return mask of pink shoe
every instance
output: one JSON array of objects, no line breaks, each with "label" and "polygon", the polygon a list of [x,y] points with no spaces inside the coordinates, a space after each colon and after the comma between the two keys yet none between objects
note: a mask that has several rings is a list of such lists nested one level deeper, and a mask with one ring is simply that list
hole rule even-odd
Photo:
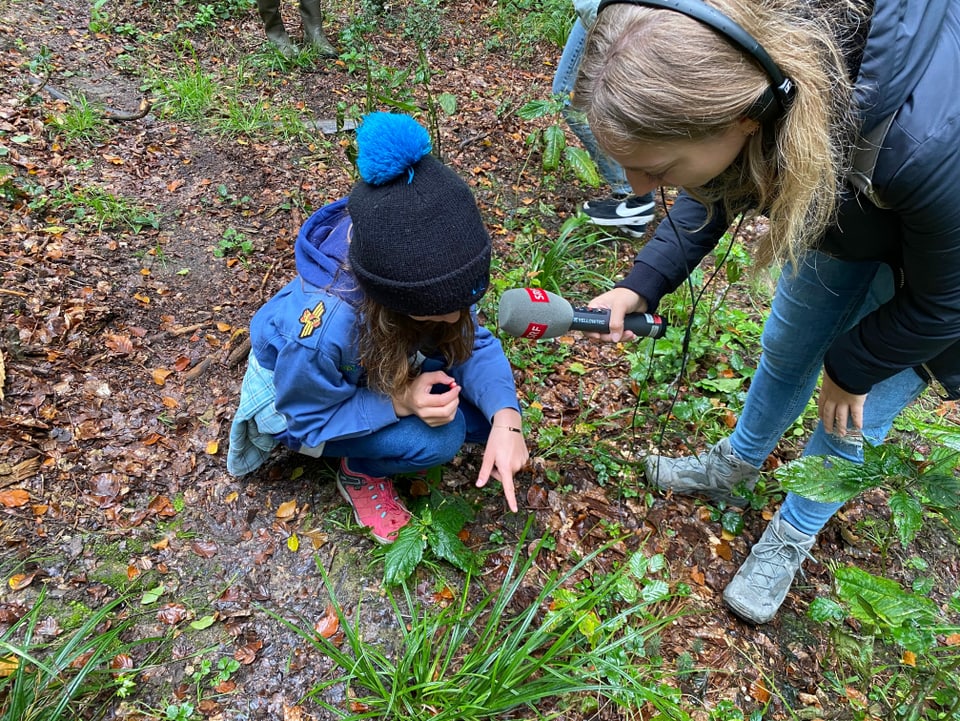
[{"label": "pink shoe", "polygon": [[388,544],[395,541],[401,528],[409,522],[411,514],[403,505],[396,493],[389,477],[375,477],[352,471],[348,467],[346,458],[342,458],[337,477],[337,487],[342,497],[352,506],[357,523],[370,528],[374,539],[381,543]]}]

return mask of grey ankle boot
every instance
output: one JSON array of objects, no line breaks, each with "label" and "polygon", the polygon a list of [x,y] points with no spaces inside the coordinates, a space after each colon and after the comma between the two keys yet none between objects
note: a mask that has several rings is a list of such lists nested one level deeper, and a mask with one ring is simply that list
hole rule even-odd
[{"label": "grey ankle boot", "polygon": [[739,458],[733,450],[728,439],[723,439],[704,454],[678,458],[669,458],[661,456],[648,456],[644,461],[647,480],[651,485],[683,495],[703,495],[716,502],[722,502],[742,506],[746,505],[745,500],[736,494],[744,489],[753,490],[759,477],[759,470]]},{"label": "grey ankle boot", "polygon": [[802,533],[781,518],[778,510],[759,540],[753,547],[748,557],[724,591],[723,598],[728,607],[739,617],[746,621],[756,624],[766,623],[774,617],[785,599],[795,576],[805,558],[814,560],[809,552],[817,537]]},{"label": "grey ankle boot", "polygon": [[303,26],[304,42],[312,46],[322,58],[336,58],[339,54],[333,46],[324,35],[322,27],[323,16],[319,0],[300,0],[300,12]]},{"label": "grey ankle boot", "polygon": [[257,0],[258,13],[263,23],[266,37],[281,53],[288,57],[296,54],[296,48],[290,39],[283,23],[280,10],[280,0]]}]

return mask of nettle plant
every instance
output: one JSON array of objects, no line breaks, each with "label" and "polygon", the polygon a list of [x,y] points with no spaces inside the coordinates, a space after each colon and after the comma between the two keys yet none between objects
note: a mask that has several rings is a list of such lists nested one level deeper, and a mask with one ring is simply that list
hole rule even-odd
[{"label": "nettle plant", "polygon": [[427,480],[432,487],[426,496],[417,498],[411,508],[413,515],[410,522],[401,529],[396,540],[384,550],[384,580],[387,585],[394,586],[406,580],[421,562],[430,564],[442,559],[463,572],[476,572],[480,565],[480,556],[465,545],[459,536],[465,525],[474,518],[473,510],[467,502],[456,496],[444,494],[435,487],[439,484],[439,467],[428,472]]},{"label": "nettle plant", "polygon": [[[832,676],[839,692],[849,698],[857,719],[885,718],[898,721],[943,720],[957,721],[960,717],[960,625],[949,620],[944,610],[929,598],[894,581],[873,575],[855,567],[834,568],[835,582],[834,598],[816,598],[808,611],[810,617],[828,627],[836,651],[834,655],[852,670],[852,675]],[[960,589],[956,589],[945,606],[955,616],[960,613]],[[847,688],[865,687],[861,694],[849,694]],[[859,633],[853,634],[848,618],[854,619]]]},{"label": "nettle plant", "polygon": [[[954,534],[960,533],[960,479],[956,471],[960,457],[960,428],[927,423],[913,411],[903,416],[899,423],[901,430],[912,432],[896,442],[879,445],[864,444],[864,464],[857,464],[843,459],[814,456],[801,458],[778,469],[775,474],[784,489],[818,502],[845,502],[872,488],[881,488],[888,493],[890,512],[890,538],[895,537],[904,548],[914,539],[923,527],[925,517],[936,517],[946,523]],[[890,543],[879,542],[883,556]],[[882,542],[884,537],[873,534]]]},{"label": "nettle plant", "polygon": [[550,99],[529,101],[517,111],[518,117],[528,122],[547,117],[552,118],[552,123],[543,128],[534,129],[528,136],[527,143],[531,150],[540,152],[542,170],[546,173],[569,171],[585,186],[595,188],[600,186],[601,180],[597,166],[586,150],[580,146],[568,144],[566,138],[566,124],[562,114],[578,112],[566,107],[566,100],[563,96],[557,95]]},{"label": "nettle plant", "polygon": [[[884,718],[913,721],[939,719],[960,720],[960,627],[955,620],[960,611],[960,588],[954,590],[948,602],[942,607],[927,597],[933,585],[929,579],[918,579],[909,590],[895,581],[852,567],[835,567],[833,598],[816,598],[809,610],[810,617],[829,626],[839,658],[853,667],[854,677],[835,680],[840,690],[861,681],[867,690],[854,718]],[[789,464],[775,472],[783,488],[820,502],[843,502],[871,488],[881,488],[889,495],[890,520],[870,520],[864,533],[880,550],[884,560],[894,539],[906,549],[929,521],[944,523],[955,538],[960,534],[960,428],[925,422],[915,407],[898,419],[898,429],[905,433],[896,442],[881,446],[865,444],[863,465],[840,459],[808,457]],[[928,565],[918,556],[906,565],[923,571]],[[848,618],[859,633],[853,636]]]}]

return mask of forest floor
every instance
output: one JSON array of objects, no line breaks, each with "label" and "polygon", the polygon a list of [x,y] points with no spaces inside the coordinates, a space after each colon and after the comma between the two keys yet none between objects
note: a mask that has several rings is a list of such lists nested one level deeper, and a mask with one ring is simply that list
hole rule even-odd
[{"label": "forest floor", "polygon": [[[0,210],[0,341],[5,369],[0,420],[0,629],[25,612],[41,591],[66,608],[95,608],[116,594],[117,579],[163,587],[164,608],[140,632],[157,635],[203,616],[216,619],[208,628],[175,634],[171,661],[141,675],[135,699],[111,705],[111,718],[147,718],[187,694],[198,656],[240,658],[233,693],[218,694],[201,709],[208,719],[323,719],[331,717],[304,694],[331,670],[331,662],[264,611],[317,624],[330,614],[318,566],[323,565],[344,608],[361,608],[368,637],[394,637],[396,619],[384,598],[379,548],[353,524],[323,463],[280,452],[265,469],[241,480],[227,475],[223,457],[243,374],[245,329],[257,308],[294,275],[293,240],[310,211],[350,192],[347,134],[318,136],[315,142],[212,132],[153,111],[136,120],[112,122],[102,139],[67,142],[50,121],[70,107],[59,94],[133,113],[144,96],[144,65],[167,69],[189,61],[220,72],[245,72],[248,58],[266,54],[254,8],[191,36],[192,51],[157,40],[178,30],[158,3],[124,0],[109,8],[113,25],[151,34],[147,59],[130,33],[94,32],[87,0],[10,0],[0,12],[0,164],[12,169],[18,193],[3,195]],[[545,574],[609,542],[612,528],[633,534],[598,559],[593,572],[609,570],[635,548],[665,555],[670,582],[690,586],[677,619],[662,630],[655,654],[666,667],[693,662],[681,685],[692,717],[705,719],[722,699],[771,719],[866,718],[872,703],[856,684],[847,684],[827,631],[804,613],[813,598],[830,594],[832,564],[853,564],[908,585],[924,573],[910,559],[925,558],[936,580],[930,596],[942,604],[959,585],[960,557],[956,540],[931,523],[910,546],[883,553],[855,532],[858,519],[889,515],[882,492],[870,493],[848,504],[822,532],[810,562],[774,622],[754,628],[727,612],[719,596],[776,509],[775,495],[763,509],[746,511],[741,535],[725,534],[714,510],[700,500],[646,493],[639,473],[625,479],[598,479],[596,468],[571,456],[559,460],[532,446],[532,464],[517,480],[521,513],[509,514],[497,489],[473,488],[479,457],[471,450],[444,472],[443,485],[479,508],[462,535],[469,547],[486,554],[483,581],[493,589],[529,515],[534,539],[550,532],[555,540],[537,563]],[[501,256],[514,239],[510,219],[547,207],[542,226],[552,234],[591,192],[570,180],[546,186],[526,140],[536,124],[522,121],[516,112],[527,100],[548,98],[559,47],[544,42],[519,50],[507,31],[490,26],[495,3],[450,3],[430,58],[432,91],[457,97],[457,111],[440,119],[444,159],[472,184]],[[575,352],[534,388],[529,372],[516,372],[525,398],[536,397],[546,422],[574,434],[586,397],[600,415],[635,404],[621,350],[574,338]],[[276,70],[261,90],[266,100],[332,120],[340,103],[363,104],[363,82],[347,72],[350,58]],[[70,213],[94,199],[94,187],[137,202],[150,211],[140,228],[94,227]],[[414,2],[390,2],[376,48],[395,68],[418,67],[417,49],[391,27]],[[640,409],[635,456],[654,449],[660,417]],[[659,450],[669,455],[709,445],[676,425]],[[326,24],[332,40],[350,19],[350,10],[330,2]],[[438,602],[436,578],[421,568],[417,592],[425,603]],[[246,257],[215,253],[239,233],[253,245]],[[797,456],[794,440],[771,456],[771,467]],[[589,718],[628,718],[625,712],[605,707]],[[580,719],[575,708],[556,708],[557,718]],[[31,62],[43,55],[50,75],[46,78]],[[622,241],[624,268],[636,247]],[[750,303],[741,287],[727,301]],[[227,97],[213,111],[227,113]]]}]

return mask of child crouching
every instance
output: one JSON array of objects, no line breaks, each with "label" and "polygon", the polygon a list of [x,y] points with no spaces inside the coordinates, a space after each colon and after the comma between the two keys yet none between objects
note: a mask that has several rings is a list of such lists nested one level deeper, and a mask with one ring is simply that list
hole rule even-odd
[{"label": "child crouching", "polygon": [[338,491],[352,507],[356,518],[381,543],[391,543],[411,516],[394,491],[390,476],[420,471],[449,462],[467,441],[486,444],[476,486],[484,486],[491,477],[500,481],[510,510],[517,511],[513,477],[528,460],[512,371],[498,340],[477,321],[474,307],[488,288],[492,245],[470,189],[457,174],[430,155],[430,137],[421,125],[405,115],[376,113],[366,116],[357,131],[359,181],[348,196],[314,212],[301,229],[294,248],[298,275],[254,315],[250,325],[251,352],[231,433],[227,464],[230,474],[245,475],[264,463],[278,444],[310,456],[339,457]]}]

